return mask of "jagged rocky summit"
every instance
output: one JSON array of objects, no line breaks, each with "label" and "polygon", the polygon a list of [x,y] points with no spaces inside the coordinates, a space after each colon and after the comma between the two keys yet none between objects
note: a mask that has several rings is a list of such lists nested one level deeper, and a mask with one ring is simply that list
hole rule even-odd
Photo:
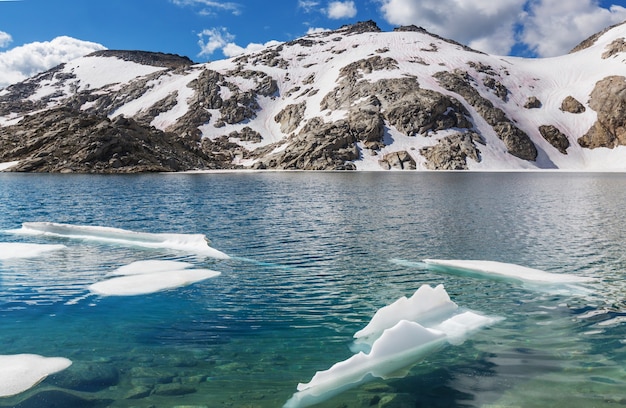
[{"label": "jagged rocky summit", "polygon": [[570,54],[550,59],[528,59],[487,55],[414,26],[383,32],[371,20],[308,36],[234,58],[200,64],[176,55],[135,51],[100,51],[72,61],[0,91],[0,167],[9,171],[109,173],[227,169],[379,170],[457,170],[531,169],[626,170],[626,25],[612,26],[582,43]]}]

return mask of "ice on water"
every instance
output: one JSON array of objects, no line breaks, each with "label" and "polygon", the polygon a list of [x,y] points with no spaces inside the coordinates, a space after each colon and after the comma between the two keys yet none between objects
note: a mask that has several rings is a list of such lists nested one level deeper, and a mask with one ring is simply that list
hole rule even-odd
[{"label": "ice on water", "polygon": [[161,260],[139,261],[123,266],[108,274],[111,278],[90,285],[89,290],[93,293],[104,296],[129,296],[142,295],[185,286],[219,276],[220,272],[207,269],[185,269],[192,265],[184,262]]},{"label": "ice on water", "polygon": [[45,253],[48,252],[61,250],[67,247],[64,245],[51,245],[27,243],[10,243],[2,242],[0,245],[0,260],[3,260],[17,258],[32,258],[40,256]]},{"label": "ice on water", "polygon": [[47,222],[24,222],[21,228],[7,231],[14,234],[53,236],[74,239],[90,240],[125,245],[159,249],[171,249],[222,259],[229,259],[228,255],[208,245],[205,235],[201,234],[150,233],[133,231],[117,228],[98,226],[75,225]]},{"label": "ice on water", "polygon": [[481,315],[470,311],[459,313],[457,305],[451,301],[442,284],[434,288],[423,284],[411,298],[402,297],[395,302],[378,310],[367,326],[353,336],[359,341],[371,344],[369,351],[360,351],[348,359],[337,363],[327,370],[316,373],[308,384],[298,384],[297,391],[283,407],[287,408],[302,408],[319,403],[375,377],[387,378],[404,374],[426,356],[448,343],[454,345],[462,343],[470,333],[483,327],[495,323],[498,319]]},{"label": "ice on water", "polygon": [[570,274],[559,274],[546,272],[541,270],[513,264],[494,261],[476,260],[457,260],[425,259],[423,262],[430,268],[437,271],[487,279],[496,279],[527,284],[545,286],[568,284],[575,284],[595,281],[593,278],[578,276]]},{"label": "ice on water", "polygon": [[16,395],[29,389],[36,385],[50,375],[68,368],[73,363],[69,360],[61,357],[47,357],[31,354],[18,354],[16,355],[0,355],[0,398]]}]

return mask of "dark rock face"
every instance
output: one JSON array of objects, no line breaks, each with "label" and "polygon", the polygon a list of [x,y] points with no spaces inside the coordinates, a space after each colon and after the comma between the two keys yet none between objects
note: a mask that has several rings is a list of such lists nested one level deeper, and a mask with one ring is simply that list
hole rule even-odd
[{"label": "dark rock face", "polygon": [[193,142],[180,138],[175,135],[142,125],[132,119],[118,117],[111,121],[105,117],[72,110],[67,108],[59,108],[27,116],[17,125],[0,128],[0,161],[21,161],[10,171],[27,172],[52,172],[115,173],[170,171],[177,171],[211,167],[215,165],[205,153]]},{"label": "dark rock face", "polygon": [[92,53],[87,56],[104,57],[116,57],[128,61],[135,62],[139,64],[146,65],[169,68],[183,68],[192,65],[194,62],[187,57],[174,54],[169,54],[163,53],[132,50],[100,50]]},{"label": "dark rock face", "polygon": [[528,135],[513,124],[502,110],[496,107],[488,100],[480,95],[478,91],[471,85],[472,78],[465,72],[457,70],[453,72],[442,71],[435,74],[434,76],[445,89],[458,94],[466,100],[485,120],[488,124],[492,126],[498,137],[504,142],[507,149],[510,154],[524,160],[532,161],[536,160],[538,153],[536,147]]},{"label": "dark rock face", "polygon": [[562,133],[559,129],[552,125],[543,125],[539,127],[540,133],[544,139],[557,149],[563,154],[567,154],[566,150],[570,145],[569,141],[566,135]]},{"label": "dark rock face", "polygon": [[603,147],[613,148],[620,145],[626,145],[626,78],[621,76],[612,76],[599,81],[592,92],[589,103],[590,108],[597,112],[598,119],[587,133],[577,140],[582,147],[590,148]]}]

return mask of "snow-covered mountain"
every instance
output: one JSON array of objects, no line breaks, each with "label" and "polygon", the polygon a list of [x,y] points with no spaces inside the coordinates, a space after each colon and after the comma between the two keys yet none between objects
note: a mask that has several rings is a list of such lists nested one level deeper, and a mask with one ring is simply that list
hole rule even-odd
[{"label": "snow-covered mountain", "polygon": [[230,59],[199,64],[175,55],[130,51],[100,51],[78,59],[0,91],[0,164],[13,171],[116,172],[242,168],[261,169],[345,169],[368,170],[407,169],[531,169],[626,170],[626,24],[614,26],[585,41],[570,54],[556,58],[528,59],[487,55],[413,26],[384,33],[371,21],[309,36]]}]

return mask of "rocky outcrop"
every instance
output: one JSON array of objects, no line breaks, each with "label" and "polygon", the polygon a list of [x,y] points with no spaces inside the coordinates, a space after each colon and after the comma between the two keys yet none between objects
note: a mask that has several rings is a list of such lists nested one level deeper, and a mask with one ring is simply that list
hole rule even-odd
[{"label": "rocky outcrop", "polygon": [[420,149],[420,153],[426,160],[425,166],[431,170],[468,170],[468,166],[467,159],[470,158],[476,162],[480,162],[480,152],[473,141],[480,140],[480,136],[476,134],[458,133],[440,139],[436,145],[427,147]]},{"label": "rocky outcrop", "polygon": [[582,147],[591,148],[604,147],[613,148],[620,145],[626,145],[626,78],[622,76],[612,76],[599,81],[596,85],[590,96],[589,104],[590,108],[597,112],[597,120],[587,133],[577,140]]},{"label": "rocky outcrop", "polygon": [[562,101],[560,109],[565,112],[576,114],[584,113],[586,109],[583,104],[578,101],[578,100],[571,96],[568,96]]},{"label": "rocky outcrop", "polygon": [[416,170],[416,163],[410,154],[406,151],[402,151],[400,152],[394,152],[385,154],[381,160],[379,160],[379,165],[383,168],[387,170],[395,169],[402,170]]},{"label": "rocky outcrop", "polygon": [[24,172],[69,172],[92,173],[115,173],[173,171],[210,168],[222,165],[222,163],[212,163],[210,158],[194,143],[181,138],[176,135],[142,125],[132,119],[128,119],[120,116],[111,121],[105,117],[65,108],[58,108],[27,116],[19,124],[0,128],[0,161],[19,161],[18,165],[11,168],[11,171]]},{"label": "rocky outcrop", "polygon": [[325,124],[321,118],[314,118],[307,123],[299,134],[288,138],[286,148],[278,153],[267,155],[268,150],[273,150],[277,146],[272,146],[255,151],[253,155],[262,157],[255,165],[256,170],[269,168],[278,169],[321,170],[352,170],[357,169],[352,161],[359,158],[359,152],[355,144],[356,140],[355,132],[350,128],[349,121],[343,120]]},{"label": "rocky outcrop", "polygon": [[241,140],[239,141],[258,143],[262,141],[263,139],[261,134],[247,126],[240,131],[235,131],[231,132],[228,136],[230,138],[235,138]]},{"label": "rocky outcrop", "polygon": [[605,52],[602,54],[602,58],[605,59],[609,58],[616,55],[620,53],[626,52],[626,42],[624,38],[618,38],[608,45]]},{"label": "rocky outcrop", "polygon": [[566,135],[553,125],[543,125],[539,127],[539,131],[543,138],[547,141],[554,147],[559,150],[563,154],[567,154],[567,148],[571,145]]},{"label": "rocky outcrop", "polygon": [[496,134],[504,143],[507,149],[510,154],[524,160],[535,161],[538,154],[536,147],[528,135],[513,124],[502,110],[496,107],[487,99],[481,96],[479,93],[471,84],[472,79],[467,72],[456,70],[454,72],[442,71],[435,74],[434,76],[445,89],[458,94],[466,100],[485,120],[488,124],[492,126]]},{"label": "rocky outcrop", "polygon": [[300,125],[303,119],[306,108],[306,102],[302,102],[298,104],[291,104],[286,107],[273,118],[280,126],[281,132],[285,134],[289,134],[296,130]]},{"label": "rocky outcrop", "polygon": [[174,69],[187,67],[193,64],[192,60],[185,56],[181,56],[176,54],[130,50],[102,50],[91,53],[87,56],[100,57],[116,57],[128,61],[135,62],[139,64]]}]

